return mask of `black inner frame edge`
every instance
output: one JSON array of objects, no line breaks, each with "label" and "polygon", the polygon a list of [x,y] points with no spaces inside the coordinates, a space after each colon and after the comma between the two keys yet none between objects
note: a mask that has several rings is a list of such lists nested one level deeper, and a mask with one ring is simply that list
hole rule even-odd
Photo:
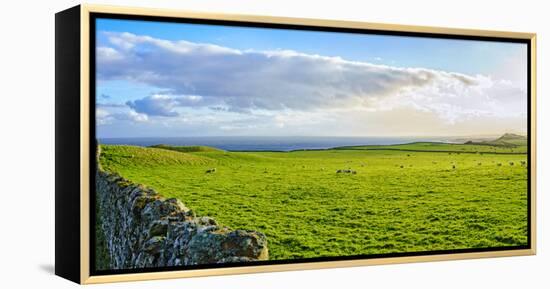
[{"label": "black inner frame edge", "polygon": [[[185,270],[254,266],[263,265],[275,265],[299,263],[310,263],[332,261],[361,260],[383,258],[388,258],[450,254],[490,252],[528,249],[532,248],[531,212],[532,201],[531,174],[532,170],[531,159],[531,146],[532,142],[531,127],[531,100],[532,96],[531,81],[531,65],[532,49],[530,39],[521,39],[501,37],[447,34],[437,33],[389,31],[385,30],[316,26],[236,21],[154,16],[148,16],[91,12],[89,19],[89,71],[90,125],[89,129],[90,149],[89,163],[90,169],[89,205],[90,215],[90,241],[89,254],[90,276],[174,271]],[[96,270],[95,261],[96,236],[95,232],[96,214],[96,193],[95,188],[97,163],[96,162],[96,117],[95,113],[96,107],[96,57],[95,53],[96,39],[96,22],[97,18],[105,19],[128,20],[211,25],[296,30],[381,35],[464,40],[470,40],[500,42],[517,43],[527,44],[527,137],[528,141],[527,156],[528,163],[527,190],[528,211],[527,216],[527,231],[528,245],[522,246],[514,246],[426,251],[379,254],[327,257],[306,258],[302,259],[274,260],[239,263],[207,264],[197,265],[149,268]]]}]

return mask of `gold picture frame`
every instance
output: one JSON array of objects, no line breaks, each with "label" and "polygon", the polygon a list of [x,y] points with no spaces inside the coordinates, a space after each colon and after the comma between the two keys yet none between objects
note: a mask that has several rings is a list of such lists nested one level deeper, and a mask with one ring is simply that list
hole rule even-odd
[{"label": "gold picture frame", "polygon": [[[79,73],[78,82],[69,84],[79,90],[79,102],[72,108],[78,107],[78,112],[71,116],[79,123],[79,137],[67,145],[78,144],[78,158],[67,161],[66,169],[77,169],[79,178],[73,182],[72,190],[56,187],[56,240],[78,226],[78,234],[56,245],[56,252],[66,248],[72,248],[79,251],[79,256],[70,256],[69,252],[56,254],[56,274],[82,284],[191,277],[266,272],[331,268],[451,260],[532,255],[536,254],[536,86],[536,34],[528,33],[433,27],[312,19],[194,12],[162,9],[136,8],[84,4],[59,13],[58,26],[77,24],[77,31],[73,31],[65,37],[78,37],[75,43],[79,51],[74,51],[76,59],[80,60],[64,70],[63,63],[56,63],[56,77],[66,82],[56,83],[56,86],[67,85],[64,74],[76,73],[72,70],[78,67]],[[315,27],[349,28],[356,29],[410,33],[423,33],[435,35],[477,36],[528,40],[530,47],[530,81],[529,85],[530,111],[529,117],[530,125],[530,157],[529,161],[530,169],[530,248],[509,250],[396,257],[387,257],[367,259],[313,262],[216,268],[103,275],[91,275],[90,262],[90,233],[91,226],[90,213],[90,159],[93,154],[90,136],[90,36],[90,16],[94,13],[120,15],[164,17],[293,25]],[[78,224],[67,225],[64,219],[69,213],[62,213],[62,206],[77,206],[76,210],[79,214]],[[57,104],[61,106],[65,98],[75,96],[56,89]],[[59,28],[58,42],[61,49],[63,46],[65,29]],[[78,188],[78,198],[65,201],[75,188]],[[59,126],[56,133],[65,134],[72,128]],[[69,57],[66,51],[56,54],[56,58]],[[59,116],[59,121],[64,121],[66,116]],[[57,142],[61,151],[64,144]],[[56,159],[61,164],[66,159]],[[57,173],[63,174],[62,167]],[[78,270],[68,269],[77,266]],[[61,138],[68,137],[62,134]]]}]

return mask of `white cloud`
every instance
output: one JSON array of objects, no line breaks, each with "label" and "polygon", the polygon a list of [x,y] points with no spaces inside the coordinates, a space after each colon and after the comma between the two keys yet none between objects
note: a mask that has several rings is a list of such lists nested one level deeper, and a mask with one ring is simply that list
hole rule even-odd
[{"label": "white cloud", "polygon": [[148,116],[145,114],[138,113],[134,111],[130,111],[125,115],[121,115],[124,117],[135,122],[144,122],[148,121]]},{"label": "white cloud", "polygon": [[148,36],[143,36],[125,32],[121,33],[105,32],[111,44],[123,50],[130,50],[136,47],[136,45],[143,44],[152,44],[156,46],[175,53],[189,53],[191,52],[205,54],[215,54],[220,53],[237,54],[241,54],[240,51],[216,45],[190,42],[184,40],[174,41],[159,39]]},{"label": "white cloud", "polygon": [[119,112],[113,112],[99,106],[96,110],[96,123],[101,126],[111,124],[115,121],[128,121],[132,123],[147,122],[149,119],[146,114],[139,113],[133,110],[124,109]]},{"label": "white cloud", "polygon": [[109,124],[111,121],[110,113],[106,110],[99,108],[97,108],[96,111],[96,122],[98,125],[102,125]]},{"label": "white cloud", "polygon": [[[506,80],[497,80],[481,75],[471,75],[420,68],[405,68],[346,60],[341,58],[307,54],[288,50],[264,51],[242,51],[210,44],[204,44],[185,41],[171,41],[126,33],[107,32],[109,42],[98,49],[97,68],[99,80],[131,80],[167,90],[165,92],[126,102],[135,114],[142,116],[182,117],[182,109],[190,107],[203,107],[218,111],[249,113],[256,111],[296,112],[341,111],[358,111],[371,112],[397,110],[406,108],[435,115],[445,123],[452,124],[480,117],[514,117],[526,115],[526,89]],[[274,119],[274,126],[282,128],[289,124],[279,119]],[[226,125],[232,129],[236,126]]]},{"label": "white cloud", "polygon": [[121,60],[124,56],[118,51],[113,48],[109,47],[98,47],[96,51],[97,55],[97,58],[102,60],[103,61],[112,61]]}]

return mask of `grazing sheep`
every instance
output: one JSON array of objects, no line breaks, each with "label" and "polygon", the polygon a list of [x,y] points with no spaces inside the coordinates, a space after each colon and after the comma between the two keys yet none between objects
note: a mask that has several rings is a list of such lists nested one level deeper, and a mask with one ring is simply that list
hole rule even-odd
[{"label": "grazing sheep", "polygon": [[340,169],[335,172],[337,173],[344,173],[351,174],[355,174],[358,173],[354,170],[349,169],[345,169],[345,170]]},{"label": "grazing sheep", "polygon": [[512,166],[514,165],[514,162],[509,162],[509,165]]},{"label": "grazing sheep", "polygon": [[410,157],[410,154],[407,154],[407,157]]},{"label": "grazing sheep", "polygon": [[526,161],[520,161],[521,166],[525,166],[526,165]]},{"label": "grazing sheep", "polygon": [[453,164],[452,169],[456,169],[456,166],[454,165]]},{"label": "grazing sheep", "polygon": [[206,173],[215,173],[216,172],[216,168],[213,168],[206,170]]}]

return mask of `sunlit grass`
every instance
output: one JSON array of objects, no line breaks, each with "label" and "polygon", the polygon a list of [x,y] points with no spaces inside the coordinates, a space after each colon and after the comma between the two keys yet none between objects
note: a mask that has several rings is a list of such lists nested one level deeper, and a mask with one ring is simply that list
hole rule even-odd
[{"label": "sunlit grass", "polygon": [[[527,245],[527,169],[525,147],[505,148],[482,145],[454,145],[421,143],[397,146],[372,146],[330,150],[285,152],[228,152],[212,149],[188,149],[146,148],[126,146],[102,146],[101,163],[104,169],[117,172],[128,179],[152,187],[167,197],[177,197],[198,214],[213,217],[221,223],[234,228],[259,230],[267,234],[271,259],[281,259],[385,253]],[[335,173],[338,169],[353,169],[357,174]],[[423,150],[441,152],[417,152]],[[215,172],[206,173],[215,167]]]}]

